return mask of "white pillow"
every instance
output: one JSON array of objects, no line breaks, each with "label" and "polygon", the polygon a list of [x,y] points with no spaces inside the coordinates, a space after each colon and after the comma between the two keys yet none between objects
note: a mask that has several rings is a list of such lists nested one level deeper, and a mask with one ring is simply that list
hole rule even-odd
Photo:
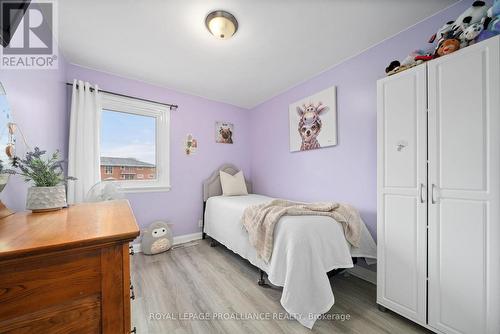
[{"label": "white pillow", "polygon": [[220,170],[220,179],[223,193],[223,197],[224,196],[247,195],[248,193],[243,173],[244,172],[240,171],[234,175],[234,176]]}]

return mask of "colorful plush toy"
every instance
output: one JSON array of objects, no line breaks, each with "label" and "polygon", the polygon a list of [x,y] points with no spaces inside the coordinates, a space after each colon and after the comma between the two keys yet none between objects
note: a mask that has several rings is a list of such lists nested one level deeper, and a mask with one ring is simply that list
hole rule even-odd
[{"label": "colorful plush toy", "polygon": [[485,39],[500,33],[500,0],[494,0],[493,6],[489,7],[485,1],[476,1],[455,19],[446,23],[429,39],[429,43],[435,43],[433,48],[425,51],[419,50],[413,52],[400,63],[398,60],[392,61],[385,71],[389,75],[400,72],[426,61],[455,52],[461,48],[469,46],[477,41]]},{"label": "colorful plush toy", "polygon": [[436,40],[438,45],[445,39],[454,37],[456,38],[469,26],[475,23],[480,23],[485,16],[486,18],[489,8],[484,1],[474,1],[472,5],[468,8],[453,21],[449,21],[444,25],[430,38],[429,42],[433,44]]},{"label": "colorful plush toy", "polygon": [[425,51],[419,50],[414,50],[402,61],[401,65],[407,67],[405,68],[410,68],[414,66],[418,65],[424,61],[417,59],[415,59],[419,56],[420,56],[425,53]]},{"label": "colorful plush toy", "polygon": [[400,63],[398,60],[394,60],[386,67],[385,71],[387,75],[390,75],[396,73],[396,72],[399,68],[401,64]]},{"label": "colorful plush toy", "polygon": [[484,1],[474,1],[471,7],[470,7],[459,16],[455,21],[452,27],[452,31],[454,32],[454,36],[457,37],[467,29],[467,27],[476,23],[480,23],[484,17],[486,17],[489,8]]},{"label": "colorful plush toy", "polygon": [[173,244],[173,238],[171,230],[167,222],[161,221],[156,221],[151,223],[147,228],[143,230],[143,234],[141,242],[141,246],[143,254],[152,255],[164,252],[171,248]]},{"label": "colorful plush toy", "polygon": [[389,75],[395,74],[418,65],[422,63],[427,60],[431,59],[433,58],[426,58],[433,50],[419,50],[421,49],[412,51],[401,63],[397,60],[392,61],[389,65],[385,70],[386,74]]},{"label": "colorful plush toy", "polygon": [[475,39],[480,35],[483,30],[483,24],[479,23],[474,23],[466,28],[460,35],[459,37],[460,41],[460,48],[463,48],[475,43]]},{"label": "colorful plush toy", "polygon": [[436,56],[443,56],[451,53],[456,51],[461,48],[460,47],[460,42],[459,40],[454,38],[449,38],[451,39],[445,39],[439,46],[436,52]]},{"label": "colorful plush toy", "polygon": [[452,27],[455,21],[451,20],[453,21],[449,21],[442,26],[435,34],[433,34],[429,40],[429,43],[434,43],[432,42],[437,41],[438,45],[452,30]]},{"label": "colorful plush toy", "polygon": [[471,6],[468,8],[453,21],[449,21],[438,30],[429,40],[430,43],[437,41],[433,57],[434,58],[453,52],[468,45],[473,43],[481,33],[483,29],[481,23],[488,14],[489,8],[484,1],[474,1]]},{"label": "colorful plush toy", "polygon": [[482,19],[483,30],[476,39],[477,42],[485,40],[496,35],[500,34],[500,0],[495,0],[492,7],[487,10],[487,16]]},{"label": "colorful plush toy", "polygon": [[494,0],[494,2],[492,6],[490,8],[487,13],[487,16],[491,18],[500,16],[500,0]]}]

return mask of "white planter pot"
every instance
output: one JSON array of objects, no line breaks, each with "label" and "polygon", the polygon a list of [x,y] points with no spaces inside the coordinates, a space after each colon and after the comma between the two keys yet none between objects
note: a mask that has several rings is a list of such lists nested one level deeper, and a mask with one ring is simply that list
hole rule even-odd
[{"label": "white planter pot", "polygon": [[64,185],[59,185],[52,187],[30,187],[28,190],[26,208],[35,212],[39,212],[57,210],[67,206],[66,197],[66,190]]},{"label": "white planter pot", "polygon": [[9,178],[9,174],[3,173],[1,173],[0,176],[0,193],[1,193],[6,185]]}]

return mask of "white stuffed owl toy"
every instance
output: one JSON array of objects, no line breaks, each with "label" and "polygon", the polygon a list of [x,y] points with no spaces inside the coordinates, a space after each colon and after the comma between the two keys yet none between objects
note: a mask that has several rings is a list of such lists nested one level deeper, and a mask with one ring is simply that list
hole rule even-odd
[{"label": "white stuffed owl toy", "polygon": [[155,221],[148,226],[143,232],[141,244],[142,252],[147,255],[152,255],[164,252],[171,248],[173,244],[173,238],[171,230],[167,222],[161,221]]}]

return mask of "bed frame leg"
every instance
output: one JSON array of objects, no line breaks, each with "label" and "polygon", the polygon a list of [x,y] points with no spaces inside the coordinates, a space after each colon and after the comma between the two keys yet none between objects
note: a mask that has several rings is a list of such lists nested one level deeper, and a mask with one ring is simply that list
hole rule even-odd
[{"label": "bed frame leg", "polygon": [[205,240],[206,238],[206,234],[204,231],[202,234],[202,239]]},{"label": "bed frame leg", "polygon": [[210,247],[215,247],[219,244],[218,243],[216,240],[212,239],[210,243]]},{"label": "bed frame leg", "polygon": [[261,286],[265,286],[266,284],[264,277],[264,271],[259,269],[260,274],[260,278],[258,282],[258,285]]},{"label": "bed frame leg", "polygon": [[379,304],[377,304],[378,310],[382,312],[387,312],[387,308]]}]

